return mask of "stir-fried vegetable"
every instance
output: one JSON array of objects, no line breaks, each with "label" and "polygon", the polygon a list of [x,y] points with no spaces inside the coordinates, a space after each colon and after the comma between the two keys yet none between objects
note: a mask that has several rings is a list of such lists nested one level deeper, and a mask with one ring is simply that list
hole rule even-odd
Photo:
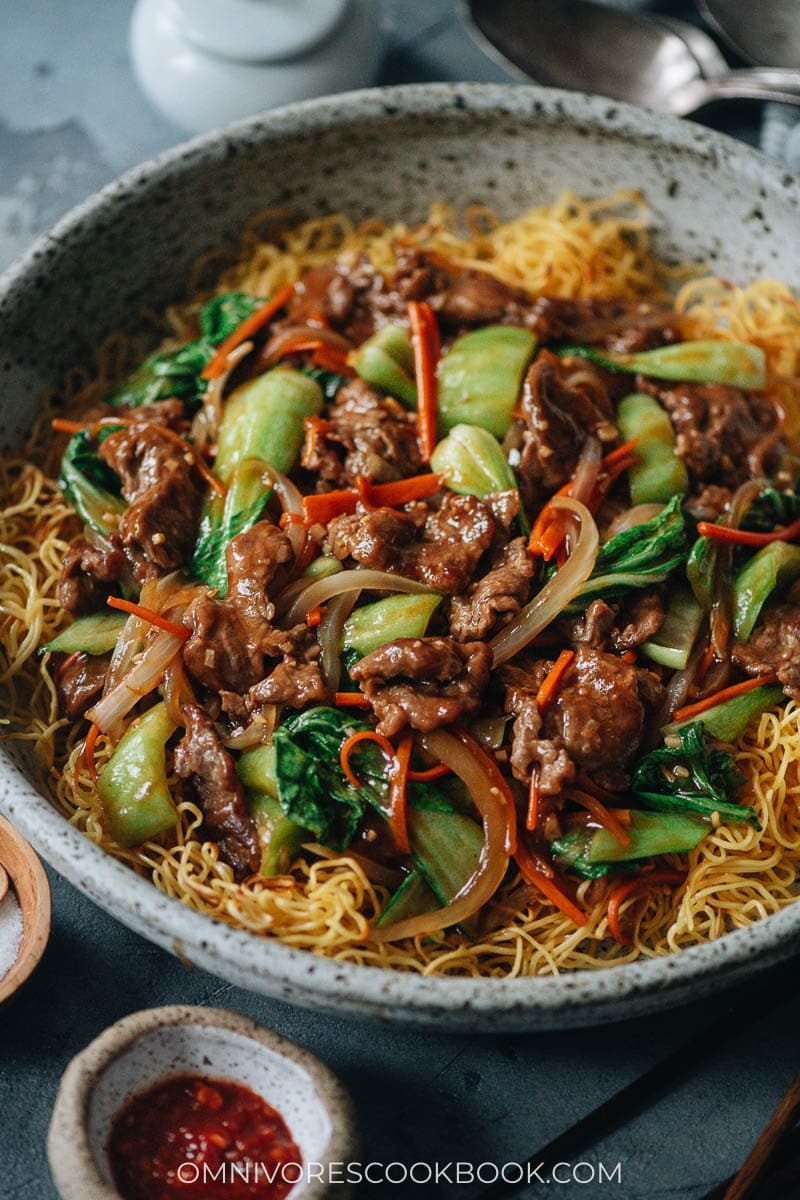
[{"label": "stir-fried vegetable", "polygon": [[87,525],[102,536],[107,536],[115,530],[126,506],[120,494],[120,482],[118,476],[97,454],[97,446],[103,435],[108,436],[113,430],[108,428],[96,439],[91,439],[88,430],[81,430],[71,438],[61,462],[59,485],[64,496]]},{"label": "stir-fried vegetable", "polygon": [[766,601],[775,590],[785,589],[800,576],[800,547],[781,542],[773,542],[757,551],[735,576],[733,588],[733,629],[736,641],[747,642]]},{"label": "stir-fried vegetable", "polygon": [[628,813],[625,827],[629,837],[629,845],[624,847],[605,829],[577,828],[550,843],[550,849],[558,863],[584,878],[599,878],[628,864],[638,865],[638,860],[664,854],[685,852],[694,848],[709,831],[709,826],[696,818],[679,812],[654,813],[634,810]]},{"label": "stir-fried vegetable", "polygon": [[232,538],[257,522],[273,489],[273,481],[264,470],[264,464],[284,474],[295,465],[304,437],[303,421],[320,413],[323,401],[320,386],[303,373],[286,368],[276,368],[238,389],[227,402],[219,434],[215,472],[228,486],[227,496],[210,498],[204,509],[192,564],[193,574],[224,594],[227,588],[226,549]]},{"label": "stir-fried vegetable", "polygon": [[110,834],[123,847],[137,846],[175,826],[177,813],[167,784],[165,746],[176,728],[163,703],[158,703],[130,725],[99,777],[97,786]]},{"label": "stir-fried vegetable", "polygon": [[475,495],[480,498],[492,493],[517,488],[516,479],[505,454],[496,438],[485,429],[475,425],[457,424],[451,430],[447,437],[438,443],[431,458],[431,468],[442,477],[443,483],[455,493]]},{"label": "stir-fried vegetable", "polygon": [[440,908],[442,903],[430,887],[421,871],[415,867],[392,896],[375,923],[376,928],[413,918]]},{"label": "stir-fried vegetable", "polygon": [[441,905],[448,905],[458,894],[477,870],[484,847],[484,833],[480,825],[471,818],[460,813],[428,809],[416,809],[409,815],[409,830],[413,860]]},{"label": "stir-fried vegetable", "polygon": [[354,661],[368,654],[389,642],[402,637],[423,637],[434,612],[441,602],[441,596],[428,594],[400,594],[387,597],[355,609],[344,624],[343,641],[346,656]]},{"label": "stir-fried vegetable", "polygon": [[609,369],[639,374],[664,380],[723,384],[744,389],[763,389],[766,383],[766,359],[763,350],[750,344],[718,340],[702,340],[681,342],[635,353],[600,351],[584,347],[567,347],[560,352],[564,356],[578,356],[588,358]]},{"label": "stir-fried vegetable", "polygon": [[684,495],[689,489],[688,473],[683,460],[676,454],[676,438],[669,416],[654,398],[642,393],[632,393],[622,400],[617,411],[617,423],[621,434],[626,441],[636,438],[635,452],[637,461],[630,467],[628,472],[631,500],[634,505],[652,502],[667,502],[677,495]]},{"label": "stir-fried vegetable", "polygon": [[69,654],[76,652],[82,652],[97,656],[106,654],[114,649],[122,629],[127,621],[127,614],[113,611],[97,613],[78,618],[42,648],[47,651]]},{"label": "stir-fried vegetable", "polygon": [[689,547],[686,524],[679,497],[675,497],[651,520],[617,534],[600,547],[592,573],[577,591],[581,604],[571,606],[583,608],[591,600],[599,597],[605,600],[613,599],[633,590],[665,581],[673,571],[685,563]]},{"label": "stir-fried vegetable", "polygon": [[391,324],[383,327],[348,355],[348,361],[362,379],[395,397],[411,408],[417,408],[417,389],[414,377],[414,354],[408,329],[400,324]]},{"label": "stir-fried vegetable", "polygon": [[668,746],[652,751],[641,760],[635,772],[632,787],[635,794],[647,807],[665,812],[693,812],[710,818],[715,812],[724,820],[739,822],[748,821],[760,829],[760,823],[753,809],[731,799],[746,780],[734,766],[732,756],[725,751],[707,747],[703,723],[693,722],[677,729],[674,735],[679,744],[674,748]]},{"label": "stir-fried vegetable", "polygon": [[287,873],[298,855],[304,842],[313,840],[309,832],[289,819],[285,814],[278,800],[265,793],[248,790],[248,809],[255,822],[262,849],[260,872],[264,877]]},{"label": "stir-fried vegetable", "polygon": [[463,335],[456,340],[440,362],[438,372],[439,389],[438,396],[439,424],[441,431],[446,432],[463,423],[478,426],[501,439],[507,432],[519,397],[524,373],[536,349],[536,336],[523,328],[512,326],[489,326]]},{"label": "stir-fried vegetable", "polygon": [[703,620],[703,610],[690,590],[682,584],[676,582],[671,589],[665,619],[659,632],[641,645],[641,652],[652,661],[675,670],[682,670],[686,667]]},{"label": "stir-fried vegetable", "polygon": [[708,736],[726,743],[732,743],[744,732],[755,717],[779,703],[785,698],[782,687],[774,684],[759,684],[756,679],[755,686],[728,699],[711,705],[704,710],[682,720],[676,720],[664,727],[663,732],[665,736],[677,733],[680,728],[694,722],[701,722]]}]

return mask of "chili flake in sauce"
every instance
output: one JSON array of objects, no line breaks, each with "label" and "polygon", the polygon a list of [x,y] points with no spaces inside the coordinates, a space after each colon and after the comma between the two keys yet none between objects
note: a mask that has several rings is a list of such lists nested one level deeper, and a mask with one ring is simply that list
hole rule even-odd
[{"label": "chili flake in sauce", "polygon": [[169,1078],[133,1096],[113,1122],[108,1144],[109,1158],[116,1187],[125,1200],[283,1200],[301,1176],[302,1157],[281,1114],[249,1088],[228,1080],[185,1074]]}]

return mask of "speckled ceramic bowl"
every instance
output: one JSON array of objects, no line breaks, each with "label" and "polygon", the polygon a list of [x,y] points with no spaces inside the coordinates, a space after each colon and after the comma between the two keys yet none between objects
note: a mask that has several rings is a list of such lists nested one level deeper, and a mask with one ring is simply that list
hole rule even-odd
[{"label": "speckled ceramic bowl", "polygon": [[[134,326],[140,301],[156,309],[180,295],[194,258],[206,248],[235,237],[247,217],[269,205],[289,206],[305,215],[344,210],[359,218],[377,214],[416,220],[433,200],[490,204],[507,217],[570,188],[583,195],[604,194],[621,185],[644,189],[657,220],[657,246],[663,257],[707,260],[720,274],[741,280],[770,274],[800,286],[800,180],[746,147],[702,128],[604,100],[524,86],[427,85],[369,91],[291,106],[177,148],[130,173],[70,214],[0,281],[0,447],[14,447],[31,425],[44,391],[111,328]],[[44,799],[22,749],[5,749],[0,806],[51,864],[97,902],[140,933],[232,982],[287,1000],[336,1011],[451,1029],[491,1030],[559,1027],[632,1016],[705,993],[800,948],[800,905],[750,928],[671,957],[593,972],[527,980],[424,978],[341,964],[224,926],[183,907],[82,838]]]},{"label": "speckled ceramic bowl", "polygon": [[[330,1178],[342,1169],[332,1165],[350,1162],[357,1152],[354,1111],[347,1094],[327,1067],[299,1046],[241,1016],[223,1009],[172,1006],[137,1012],[115,1023],[72,1060],[62,1079],[52,1115],[47,1146],[50,1169],[62,1200],[117,1200],[106,1147],[114,1118],[132,1096],[170,1075],[196,1073],[233,1080],[255,1091],[283,1116],[308,1170],[292,1189],[289,1200],[320,1200],[331,1192]],[[345,1200],[350,1189],[337,1182],[335,1194]]]}]

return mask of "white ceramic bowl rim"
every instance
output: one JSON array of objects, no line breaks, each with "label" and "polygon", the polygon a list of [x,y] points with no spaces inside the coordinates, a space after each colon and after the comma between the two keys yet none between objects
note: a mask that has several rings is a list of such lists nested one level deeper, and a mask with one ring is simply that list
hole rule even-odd
[{"label": "white ceramic bowl rim", "polygon": [[[418,976],[339,962],[238,930],[196,912],[163,893],[104,852],[66,822],[8,758],[0,773],[13,782],[17,798],[0,795],[0,806],[50,864],[99,905],[117,914],[129,927],[183,957],[244,987],[306,1006],[437,1027],[482,1030],[564,1027],[641,1013],[705,993],[752,970],[754,958],[762,967],[786,957],[800,945],[800,906],[792,906],[711,943],[667,956],[609,968],[550,977],[503,979]],[[616,136],[677,150],[737,168],[743,177],[764,182],[800,212],[800,179],[743,144],[699,126],[596,97],[535,87],[471,84],[427,84],[361,91],[291,105],[181,144],[129,172],[73,210],[0,277],[0,298],[13,302],[46,254],[58,253],[59,241],[137,189],[221,155],[231,143],[290,137],[300,122],[305,131],[360,122],[398,108],[431,118],[457,107],[477,115],[504,114],[554,120],[592,131],[612,130]]]}]

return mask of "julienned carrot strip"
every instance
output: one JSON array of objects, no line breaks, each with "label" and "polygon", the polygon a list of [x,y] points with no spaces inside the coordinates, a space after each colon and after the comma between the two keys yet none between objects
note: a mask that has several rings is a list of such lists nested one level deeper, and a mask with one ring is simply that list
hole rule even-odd
[{"label": "julienned carrot strip", "polygon": [[630,665],[634,665],[637,661],[637,655],[635,649],[630,649],[621,656],[623,661],[624,662]]},{"label": "julienned carrot strip", "polygon": [[439,351],[439,336],[435,317],[429,305],[425,302],[412,301],[407,307],[414,351],[415,375],[418,398],[418,437],[421,453],[425,461],[429,461],[436,444],[437,422],[437,391],[436,368]]},{"label": "julienned carrot strip", "polygon": [[337,707],[349,707],[366,709],[371,707],[371,703],[367,697],[361,692],[336,692],[334,695],[334,702]]},{"label": "julienned carrot strip", "polygon": [[697,532],[702,536],[739,545],[754,547],[762,547],[777,541],[790,541],[800,538],[800,517],[789,525],[769,532],[762,533],[732,528],[703,521],[699,522],[697,526]]},{"label": "julienned carrot strip", "polygon": [[81,422],[60,418],[54,418],[51,422],[51,428],[56,432],[72,434],[73,435],[87,428],[86,424]]},{"label": "julienned carrot strip", "polygon": [[340,749],[340,764],[347,779],[355,787],[361,787],[362,783],[352,771],[349,762],[350,754],[357,745],[364,741],[371,741],[377,744],[393,764],[396,758],[396,753],[393,745],[386,737],[373,730],[362,730],[354,733],[345,740]]},{"label": "julienned carrot strip", "polygon": [[542,713],[554,702],[564,676],[575,657],[575,652],[571,650],[563,650],[540,686],[536,698],[537,706]]},{"label": "julienned carrot strip", "polygon": [[682,722],[690,719],[717,705],[762,686],[774,683],[775,678],[774,674],[767,674],[749,679],[724,689],[690,705],[675,710],[672,714],[672,721]]},{"label": "julienned carrot strip", "polygon": [[413,735],[408,733],[401,738],[395,753],[395,765],[392,775],[389,802],[390,811],[389,824],[396,846],[403,854],[410,854],[410,848],[407,823],[407,787],[408,771],[413,742]]},{"label": "julienned carrot strip", "polygon": [[424,770],[414,770],[409,767],[407,774],[408,780],[416,782],[428,782],[436,780],[448,774],[451,769],[443,763],[439,763],[434,766]]},{"label": "julienned carrot strip", "polygon": [[320,606],[316,604],[308,613],[306,617],[306,624],[309,628],[318,626],[321,622],[322,616],[322,610]]},{"label": "julienned carrot strip", "polygon": [[355,512],[358,499],[357,492],[348,490],[340,490],[326,493],[315,494],[303,497],[303,509],[306,522],[310,525],[320,524],[325,526],[336,516]]},{"label": "julienned carrot strip", "polygon": [[211,380],[224,373],[229,355],[242,343],[248,339],[270,321],[287,303],[294,293],[295,285],[289,284],[279,291],[273,298],[243,321],[223,340],[202,372],[202,379]]},{"label": "julienned carrot strip", "polygon": [[93,723],[90,728],[84,743],[82,754],[82,760],[93,782],[97,784],[98,773],[95,761],[95,745],[100,731],[98,726]]},{"label": "julienned carrot strip", "polygon": [[107,597],[107,603],[110,607],[127,612],[183,640],[189,639],[190,631],[184,627],[163,617],[159,613],[135,603],[115,596]]},{"label": "julienned carrot strip", "polygon": [[601,461],[601,469],[607,468],[615,463],[620,459],[627,457],[635,448],[641,439],[637,436],[605,455]]},{"label": "julienned carrot strip", "polygon": [[525,827],[530,832],[534,832],[538,825],[540,814],[541,803],[540,780],[540,770],[538,764],[534,764],[532,770],[529,791],[528,805],[526,815]]},{"label": "julienned carrot strip", "polygon": [[629,897],[639,891],[646,891],[653,886],[664,885],[678,885],[684,882],[686,876],[676,871],[663,870],[640,875],[619,885],[609,896],[607,914],[608,929],[614,939],[622,945],[631,945],[634,939],[623,932],[620,922],[620,909],[623,902]]},{"label": "julienned carrot strip", "polygon": [[370,501],[374,506],[394,507],[434,495],[442,488],[442,476],[434,473],[426,473],[405,479],[383,484],[376,484],[366,481],[366,491]]},{"label": "julienned carrot strip", "polygon": [[523,841],[519,839],[514,856],[523,879],[531,885],[536,887],[566,916],[578,926],[586,925],[588,919],[587,915],[560,885],[560,881],[553,869],[549,875],[542,869],[546,864],[540,865],[530,853]]},{"label": "julienned carrot strip", "polygon": [[314,351],[313,358],[314,364],[324,369],[343,376],[352,377],[355,373],[344,354],[326,345],[321,345]]}]

